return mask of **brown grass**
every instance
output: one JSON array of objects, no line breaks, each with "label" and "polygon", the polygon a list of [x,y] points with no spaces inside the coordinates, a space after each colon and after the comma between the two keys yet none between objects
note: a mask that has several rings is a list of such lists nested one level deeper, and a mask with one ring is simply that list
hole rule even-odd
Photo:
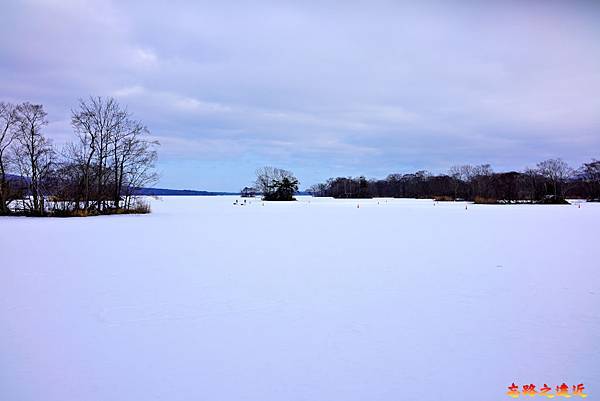
[{"label": "brown grass", "polygon": [[54,217],[86,217],[104,215],[115,215],[138,214],[147,214],[151,213],[151,208],[149,203],[138,201],[131,208],[106,208],[101,211],[95,210],[87,210],[83,209],[75,210],[55,210],[45,215],[47,216]]},{"label": "brown grass", "polygon": [[149,203],[138,201],[136,204],[128,209],[123,208],[117,209],[111,209],[106,213],[101,214],[147,214],[151,213],[151,208]]},{"label": "brown grass", "polygon": [[497,199],[493,198],[488,198],[477,196],[476,198],[475,196],[474,203],[477,204],[498,204],[498,203]]},{"label": "brown grass", "polygon": [[448,202],[456,200],[453,197],[445,195],[441,195],[443,196],[436,196],[432,199],[435,201],[442,202]]}]

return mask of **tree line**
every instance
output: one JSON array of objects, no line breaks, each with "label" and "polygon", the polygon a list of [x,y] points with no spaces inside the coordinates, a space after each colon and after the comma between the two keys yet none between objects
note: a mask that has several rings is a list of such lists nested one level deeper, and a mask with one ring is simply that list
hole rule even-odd
[{"label": "tree line", "polygon": [[59,216],[149,212],[149,208],[135,196],[137,189],[155,181],[158,177],[154,171],[158,142],[151,140],[148,128],[113,98],[91,97],[85,100],[80,100],[77,107],[71,111],[71,125],[73,129],[73,140],[58,150],[45,135],[44,130],[48,124],[47,115],[43,105],[27,103],[15,104],[0,101],[0,214],[51,215]]},{"label": "tree line", "polygon": [[431,198],[439,200],[467,200],[479,203],[565,203],[566,198],[579,198],[594,201],[600,201],[600,161],[594,160],[584,164],[577,169],[573,169],[561,159],[551,159],[538,163],[535,168],[529,168],[522,171],[494,172],[489,164],[477,165],[459,165],[451,167],[445,174],[434,175],[424,170],[408,174],[390,174],[384,179],[368,179],[363,176],[357,177],[337,177],[312,186],[308,191],[314,196],[322,196],[338,198],[361,198],[384,197],[409,198]]}]

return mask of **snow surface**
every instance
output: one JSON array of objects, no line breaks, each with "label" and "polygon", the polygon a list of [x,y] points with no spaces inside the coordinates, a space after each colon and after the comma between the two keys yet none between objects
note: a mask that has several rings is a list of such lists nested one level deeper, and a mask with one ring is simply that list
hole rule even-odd
[{"label": "snow surface", "polygon": [[286,400],[328,401],[341,400],[503,400],[509,384],[584,384],[591,398],[600,397],[600,204],[561,206],[501,206],[434,203],[429,200],[342,200],[302,198],[296,203],[265,203],[255,199],[247,206],[232,206],[235,197],[168,197],[154,201],[152,215],[60,219],[0,218],[0,400],[7,401]]}]

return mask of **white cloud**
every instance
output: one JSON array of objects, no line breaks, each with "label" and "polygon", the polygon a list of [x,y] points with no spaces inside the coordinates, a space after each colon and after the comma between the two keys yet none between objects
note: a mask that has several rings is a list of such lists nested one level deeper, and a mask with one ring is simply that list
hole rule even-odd
[{"label": "white cloud", "polygon": [[138,96],[144,94],[145,90],[142,86],[136,85],[135,86],[131,86],[125,87],[112,91],[112,96],[120,98],[125,98],[129,97]]},{"label": "white cloud", "polygon": [[133,50],[133,61],[137,64],[144,67],[149,67],[156,66],[158,62],[158,57],[153,51],[148,49],[137,48]]}]

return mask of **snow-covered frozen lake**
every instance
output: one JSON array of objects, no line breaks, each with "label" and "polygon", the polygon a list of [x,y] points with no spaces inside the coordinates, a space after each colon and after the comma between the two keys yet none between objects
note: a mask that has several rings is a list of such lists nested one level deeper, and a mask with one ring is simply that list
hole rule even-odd
[{"label": "snow-covered frozen lake", "polygon": [[256,199],[246,206],[232,206],[235,197],[168,197],[154,201],[152,215],[61,219],[0,218],[0,401],[104,401],[189,400],[226,401],[503,400],[509,384],[584,384],[591,400],[600,395],[600,204],[561,206],[499,206],[440,203],[435,206],[431,200],[338,200],[301,197],[294,203],[264,204]]}]

